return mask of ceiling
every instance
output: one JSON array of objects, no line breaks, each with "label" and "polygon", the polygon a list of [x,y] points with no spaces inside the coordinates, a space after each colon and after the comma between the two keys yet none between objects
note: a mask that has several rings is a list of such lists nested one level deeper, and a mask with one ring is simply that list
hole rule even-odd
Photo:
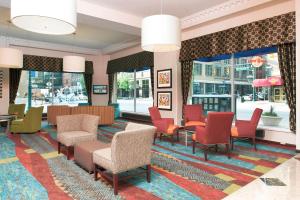
[{"label": "ceiling", "polygon": [[[22,30],[8,23],[10,16],[10,0],[0,0],[0,34],[2,34],[23,39],[33,40],[45,42],[76,46],[81,47],[100,50],[106,53],[111,53],[140,43],[140,29],[137,27],[128,26],[127,24],[122,24],[117,22],[82,14],[78,14],[78,26],[76,31],[76,35],[52,36],[34,33]],[[146,16],[160,13],[160,0],[126,0],[126,4],[124,0],[78,0],[78,1],[91,3],[102,7],[115,10],[141,18]],[[229,0],[163,0],[163,13],[174,15],[180,18],[182,18],[228,1]]]},{"label": "ceiling", "polygon": [[163,14],[167,14],[174,15],[181,18],[191,15],[195,13],[212,7],[217,5],[229,1],[227,0],[126,0],[126,4],[124,0],[86,0],[86,1],[105,7],[113,9],[132,14],[138,16],[143,17],[156,14],[160,14],[161,6],[161,1],[163,6]]}]

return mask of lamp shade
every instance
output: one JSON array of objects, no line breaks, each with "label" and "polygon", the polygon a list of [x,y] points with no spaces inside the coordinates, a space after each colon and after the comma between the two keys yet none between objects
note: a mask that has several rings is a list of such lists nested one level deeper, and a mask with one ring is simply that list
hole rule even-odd
[{"label": "lamp shade", "polygon": [[0,68],[22,68],[23,66],[23,55],[22,51],[18,50],[19,49],[7,48],[0,48]]},{"label": "lamp shade", "polygon": [[178,18],[174,16],[168,15],[155,15],[144,18],[142,22],[142,49],[153,52],[165,52],[179,50],[181,47],[181,35],[180,22]]},{"label": "lamp shade", "polygon": [[63,59],[63,71],[66,72],[85,72],[85,59],[84,57],[76,56],[64,56]]},{"label": "lamp shade", "polygon": [[13,24],[20,28],[24,29],[28,31],[40,33],[45,34],[62,35],[69,34],[75,32],[77,24],[77,11],[76,0],[11,0],[11,20]]}]

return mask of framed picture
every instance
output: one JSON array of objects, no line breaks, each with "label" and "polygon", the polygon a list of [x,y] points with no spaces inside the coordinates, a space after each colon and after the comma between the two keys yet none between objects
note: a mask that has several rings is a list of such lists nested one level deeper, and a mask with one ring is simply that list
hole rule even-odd
[{"label": "framed picture", "polygon": [[166,69],[164,70],[157,70],[157,88],[172,88],[172,69]]},{"label": "framed picture", "polygon": [[108,92],[108,86],[106,85],[93,85],[93,94],[107,94]]},{"label": "framed picture", "polygon": [[172,110],[172,93],[171,91],[167,91],[165,92],[157,92],[157,107],[161,110]]}]

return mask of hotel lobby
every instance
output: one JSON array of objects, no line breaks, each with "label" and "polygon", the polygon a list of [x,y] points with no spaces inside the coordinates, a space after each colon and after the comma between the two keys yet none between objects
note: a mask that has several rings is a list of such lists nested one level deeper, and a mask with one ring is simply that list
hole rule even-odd
[{"label": "hotel lobby", "polygon": [[152,1],[130,0],[0,0],[0,200],[20,199],[41,200],[149,199],[258,200],[281,199],[300,200],[300,113],[295,111],[300,109],[300,79],[296,77],[300,70],[300,43],[300,1],[294,0],[168,0]]}]

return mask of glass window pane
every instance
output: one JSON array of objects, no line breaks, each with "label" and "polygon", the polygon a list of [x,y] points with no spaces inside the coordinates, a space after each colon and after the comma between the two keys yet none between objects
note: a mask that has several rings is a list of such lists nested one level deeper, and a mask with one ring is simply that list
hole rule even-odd
[{"label": "glass window pane", "polygon": [[138,113],[149,114],[148,108],[152,106],[153,106],[153,100],[151,88],[151,77],[150,70],[151,69],[147,70],[136,72],[136,78],[137,82],[136,91],[136,112]]},{"label": "glass window pane", "polygon": [[[282,118],[281,122],[277,125],[271,125],[274,126],[284,128],[289,128],[289,108],[287,104],[283,88],[282,82],[278,81],[280,78],[280,72],[278,62],[278,57],[277,53],[271,53],[258,56],[245,57],[237,59],[235,59],[236,66],[234,71],[239,71],[242,75],[242,79],[246,77],[247,81],[247,84],[239,80],[235,80],[235,92],[237,95],[237,119],[250,119],[255,108],[260,108],[264,110],[264,112],[270,112],[271,105],[277,115]],[[262,120],[261,120],[260,124],[263,125]]]},{"label": "glass window pane", "polygon": [[119,103],[121,112],[122,111],[127,111],[134,112],[134,72],[130,73],[126,72],[121,72],[117,73],[117,103]]}]

